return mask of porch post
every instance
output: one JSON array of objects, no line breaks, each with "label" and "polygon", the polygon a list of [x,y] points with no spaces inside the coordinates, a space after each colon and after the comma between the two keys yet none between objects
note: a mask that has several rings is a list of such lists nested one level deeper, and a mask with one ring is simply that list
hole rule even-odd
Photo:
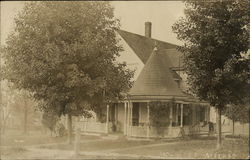
[{"label": "porch post", "polygon": [[131,115],[130,119],[131,123],[130,121],[130,134],[132,137],[132,133],[133,119],[133,112],[132,108],[133,110],[133,106],[132,102],[128,102],[130,103],[130,111],[131,109],[130,114]]},{"label": "porch post", "polygon": [[196,110],[194,105],[192,105],[192,125],[196,125],[196,116],[195,118],[196,114]]},{"label": "porch post", "polygon": [[176,125],[178,125],[178,118],[179,112],[178,114],[179,110],[179,104],[177,102],[176,107]]},{"label": "porch post", "polygon": [[149,111],[150,113],[149,106],[149,102],[147,102],[147,123],[148,121],[147,126],[147,138],[149,138],[149,126],[150,120],[150,116]]},{"label": "porch post", "polygon": [[180,106],[181,104],[181,127],[183,127],[183,104],[181,102]]},{"label": "porch post", "polygon": [[171,105],[170,109],[170,113],[169,117],[170,121],[169,128],[169,135],[172,135],[172,126],[173,112],[173,105]]},{"label": "porch post", "polygon": [[129,132],[130,128],[130,104],[131,103],[127,102],[127,118],[126,122],[127,120],[126,124],[127,123],[126,133],[129,137],[130,136]]},{"label": "porch post", "polygon": [[124,114],[125,112],[124,117],[124,135],[126,135],[127,119],[127,102],[124,102]]},{"label": "porch post", "polygon": [[107,105],[107,109],[106,118],[106,132],[108,135],[109,125],[109,105]]}]

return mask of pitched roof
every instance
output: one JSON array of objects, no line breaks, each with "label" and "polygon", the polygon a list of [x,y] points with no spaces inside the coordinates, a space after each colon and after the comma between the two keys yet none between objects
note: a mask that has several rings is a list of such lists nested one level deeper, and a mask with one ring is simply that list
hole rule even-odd
[{"label": "pitched roof", "polygon": [[[158,48],[160,48],[167,51],[164,53],[168,54],[169,58],[170,59],[172,63],[170,67],[177,67],[182,66],[182,59],[181,52],[177,51],[176,46],[177,48],[177,45],[150,38],[122,30],[118,30],[118,32],[121,36],[132,49],[144,64],[146,64],[147,61],[151,54],[153,49],[154,49],[156,43]],[[180,64],[179,62],[180,59]]]},{"label": "pitched roof", "polygon": [[180,89],[177,84],[174,80],[173,76],[172,71],[169,66],[171,65],[171,61],[169,59],[167,54],[165,54],[166,50],[154,50],[150,57],[146,63],[139,76],[130,91],[129,94],[133,96],[143,96],[141,95],[150,96],[185,96]]}]

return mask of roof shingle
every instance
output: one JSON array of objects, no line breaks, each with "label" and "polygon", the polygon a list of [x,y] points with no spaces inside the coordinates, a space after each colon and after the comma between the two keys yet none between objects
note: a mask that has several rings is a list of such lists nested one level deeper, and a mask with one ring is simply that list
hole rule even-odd
[{"label": "roof shingle", "polygon": [[157,45],[157,47],[163,49],[161,50],[166,50],[165,53],[169,55],[168,56],[172,63],[171,63],[170,67],[181,67],[183,63],[182,59],[181,52],[177,51],[176,46],[177,48],[177,45],[150,38],[122,30],[118,30],[118,32],[121,36],[132,49],[145,65],[150,56],[155,46],[156,43]]},{"label": "roof shingle", "polygon": [[141,72],[135,83],[128,94],[136,96],[142,95],[153,96],[184,96],[184,95],[174,80],[173,76],[172,71],[169,66],[171,65],[171,61],[169,59],[167,54],[165,54],[166,50],[154,50]]}]

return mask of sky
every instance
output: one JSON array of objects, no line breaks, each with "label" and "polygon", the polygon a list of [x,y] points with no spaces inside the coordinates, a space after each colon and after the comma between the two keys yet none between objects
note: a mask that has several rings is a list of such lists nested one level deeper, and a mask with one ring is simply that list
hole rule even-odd
[{"label": "sky", "polygon": [[[112,1],[111,4],[114,8],[115,17],[119,18],[121,22],[121,29],[131,32],[139,34],[144,35],[144,22],[148,21],[152,22],[152,38],[166,41],[171,43],[178,44],[183,44],[177,40],[176,35],[172,31],[171,27],[177,19],[184,15],[183,10],[185,5],[180,1]],[[1,3],[1,44],[5,44],[5,41],[9,33],[13,30],[14,26],[14,18],[17,13],[23,8],[24,1],[5,1]]]}]

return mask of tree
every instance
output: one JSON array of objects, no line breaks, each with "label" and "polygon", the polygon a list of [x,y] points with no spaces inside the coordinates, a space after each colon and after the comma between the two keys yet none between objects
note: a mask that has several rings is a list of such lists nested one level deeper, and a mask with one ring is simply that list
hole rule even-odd
[{"label": "tree", "polygon": [[250,18],[250,2],[246,0],[236,0],[232,1],[186,1],[185,18],[182,18],[173,25],[173,31],[177,34],[177,38],[184,41],[184,45],[179,48],[184,54],[184,64],[186,72],[188,76],[188,83],[190,86],[190,91],[196,95],[202,100],[209,102],[211,106],[215,107],[217,111],[217,129],[218,133],[217,144],[217,148],[220,148],[221,144],[221,110],[228,104],[242,104],[245,96],[249,100],[250,72],[250,59],[245,57],[249,46],[250,38],[248,29]]},{"label": "tree", "polygon": [[1,102],[0,115],[1,113],[1,134],[5,134],[7,121],[8,121],[13,111],[11,106],[13,106],[14,102],[14,90],[11,90],[7,85],[6,81],[4,82],[2,82],[1,87],[1,95],[3,95],[3,97],[6,97],[0,101]]},{"label": "tree", "polygon": [[[122,48],[118,44],[119,40],[116,37],[116,31],[119,27],[119,23],[118,19],[114,18],[113,9],[108,2],[57,2],[44,1],[40,2],[30,2],[26,3],[23,9],[15,19],[15,31],[8,37],[4,51],[4,77],[11,82],[19,89],[24,89],[32,93],[33,97],[37,100],[43,102],[40,106],[43,111],[48,110],[59,115],[66,114],[68,115],[69,124],[71,124],[71,115],[87,115],[87,110],[95,108],[96,101],[102,103],[121,97],[120,93],[127,90],[132,84],[130,80],[134,73],[127,69],[125,64],[118,64],[115,60]],[[69,142],[72,143],[72,126],[69,126]],[[105,90],[105,100],[103,95]]]},{"label": "tree", "polygon": [[[4,98],[1,102],[1,113],[2,120],[1,118],[2,131],[3,135],[5,132],[7,122],[12,118],[16,121],[21,121],[23,125],[23,133],[25,134],[27,133],[27,129],[28,119],[31,118],[32,114],[34,113],[34,109],[32,105],[34,105],[33,101],[32,100],[27,93],[23,91],[19,91],[14,89],[11,84],[10,85],[7,81],[3,81],[2,84],[2,94],[4,97]],[[8,127],[14,127],[12,125]]]},{"label": "tree", "polygon": [[245,104],[239,105],[230,105],[226,106],[224,110],[223,109],[223,114],[233,121],[233,136],[234,134],[234,122],[247,123],[249,123],[250,106],[250,102],[249,99],[245,99]]}]

